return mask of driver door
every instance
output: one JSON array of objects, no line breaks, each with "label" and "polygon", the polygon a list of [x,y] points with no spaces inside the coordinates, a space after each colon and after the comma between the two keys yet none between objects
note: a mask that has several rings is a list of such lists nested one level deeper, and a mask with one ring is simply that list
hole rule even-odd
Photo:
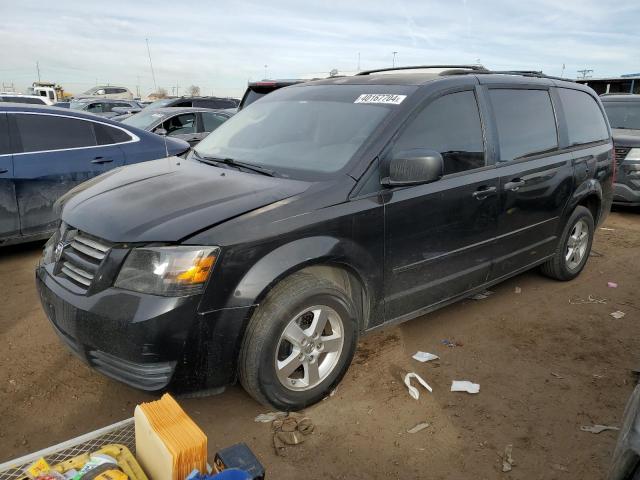
[{"label": "driver door", "polygon": [[430,308],[462,294],[486,282],[489,274],[492,257],[492,246],[497,229],[498,193],[499,177],[494,166],[487,166],[482,123],[476,93],[473,87],[445,94],[429,102],[409,123],[396,140],[391,152],[418,149],[434,150],[443,156],[444,177],[429,184],[389,188],[385,209],[385,320],[414,317]]},{"label": "driver door", "polygon": [[193,113],[185,113],[176,115],[166,120],[162,124],[162,128],[167,131],[166,135],[184,140],[188,142],[192,146],[198,143],[201,139],[198,134],[197,129],[197,116],[195,112]]}]

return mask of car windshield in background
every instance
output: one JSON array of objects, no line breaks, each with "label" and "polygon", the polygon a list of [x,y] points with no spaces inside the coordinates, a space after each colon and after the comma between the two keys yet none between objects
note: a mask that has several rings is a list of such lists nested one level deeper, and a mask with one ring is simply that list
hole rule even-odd
[{"label": "car windshield in background", "polygon": [[604,102],[603,104],[612,128],[625,129],[640,129],[640,102],[628,102]]},{"label": "car windshield in background", "polygon": [[151,109],[160,108],[168,105],[176,100],[175,98],[165,98],[167,99],[163,99],[157,100],[146,106],[147,109]]},{"label": "car windshield in background", "polygon": [[84,107],[86,106],[86,102],[72,101],[71,101],[69,105],[69,108],[72,109],[76,109],[80,110]]},{"label": "car windshield in background", "polygon": [[165,114],[151,110],[144,109],[144,110],[125,119],[123,119],[121,123],[125,124],[142,129],[146,129],[153,124],[163,118]]},{"label": "car windshield in background", "polygon": [[[405,97],[414,91],[416,87],[406,86],[333,85],[317,85],[282,89],[270,94],[240,112],[222,125],[199,144],[195,150],[199,157],[226,158],[261,166],[291,175],[328,174],[336,172],[344,167],[382,121],[393,109],[397,109]],[[379,94],[376,99],[393,98],[399,103],[375,103],[366,99],[361,101],[365,94]]]}]

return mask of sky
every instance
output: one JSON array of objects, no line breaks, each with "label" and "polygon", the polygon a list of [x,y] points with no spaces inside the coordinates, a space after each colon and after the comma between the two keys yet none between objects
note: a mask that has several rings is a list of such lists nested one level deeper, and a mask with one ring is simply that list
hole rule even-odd
[{"label": "sky", "polygon": [[350,74],[358,70],[391,67],[395,54],[395,66],[406,65],[480,63],[491,69],[543,70],[547,74],[576,78],[578,70],[592,69],[594,77],[640,72],[640,0],[528,0],[524,1],[476,0],[429,0],[365,1],[331,0],[316,2],[296,0],[242,1],[127,1],[59,0],[52,2],[21,0],[0,0],[0,87],[12,84],[21,92],[38,79],[36,66],[39,62],[41,80],[60,82],[67,91],[78,94],[97,84],[124,85],[145,97],[155,89],[146,44],[148,38],[157,87],[182,95],[190,85],[199,85],[202,95],[241,96],[248,82],[268,78],[305,78],[325,76],[333,69]]}]

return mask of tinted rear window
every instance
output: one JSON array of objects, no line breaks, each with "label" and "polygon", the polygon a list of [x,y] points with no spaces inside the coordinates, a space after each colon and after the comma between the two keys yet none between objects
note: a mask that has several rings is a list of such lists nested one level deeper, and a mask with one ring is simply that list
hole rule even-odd
[{"label": "tinted rear window", "polygon": [[123,130],[103,124],[98,123],[94,123],[94,126],[97,142],[100,145],[105,145],[126,142],[132,139],[127,133],[126,134]]},{"label": "tinted rear window", "polygon": [[595,99],[590,95],[582,91],[559,88],[558,93],[561,100],[567,123],[569,142],[571,145],[575,145],[604,140],[610,137],[609,135],[605,119]]},{"label": "tinted rear window", "polygon": [[551,149],[558,146],[555,118],[549,94],[546,90],[504,89],[490,89],[489,93],[496,121],[499,139],[500,161],[505,162]]},{"label": "tinted rear window", "polygon": [[14,116],[23,152],[30,152],[94,146],[96,145],[92,122],[61,116],[30,114],[15,114]]},{"label": "tinted rear window", "polygon": [[0,155],[10,153],[9,141],[8,126],[6,114],[0,112]]},{"label": "tinted rear window", "polygon": [[16,96],[8,97],[10,96],[6,96],[1,98],[4,100],[2,101],[7,102],[22,103],[27,104],[31,104],[46,105],[45,101],[38,98],[30,98],[26,97]]}]

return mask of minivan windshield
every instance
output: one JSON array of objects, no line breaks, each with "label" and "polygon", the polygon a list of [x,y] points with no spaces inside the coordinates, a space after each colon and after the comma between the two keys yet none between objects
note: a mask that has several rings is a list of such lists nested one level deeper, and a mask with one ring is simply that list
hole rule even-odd
[{"label": "minivan windshield", "polygon": [[625,101],[623,102],[603,102],[603,105],[607,114],[611,128],[624,129],[636,129],[640,130],[640,101],[636,102]]},{"label": "minivan windshield", "polygon": [[[244,109],[214,131],[195,147],[195,153],[201,158],[230,159],[268,168],[276,172],[297,178],[326,176],[342,169],[371,135],[374,130],[394,109],[398,109],[405,97],[414,91],[417,87],[394,85],[308,85],[288,87],[273,92]],[[365,97],[366,94],[380,94],[376,96]]]}]

